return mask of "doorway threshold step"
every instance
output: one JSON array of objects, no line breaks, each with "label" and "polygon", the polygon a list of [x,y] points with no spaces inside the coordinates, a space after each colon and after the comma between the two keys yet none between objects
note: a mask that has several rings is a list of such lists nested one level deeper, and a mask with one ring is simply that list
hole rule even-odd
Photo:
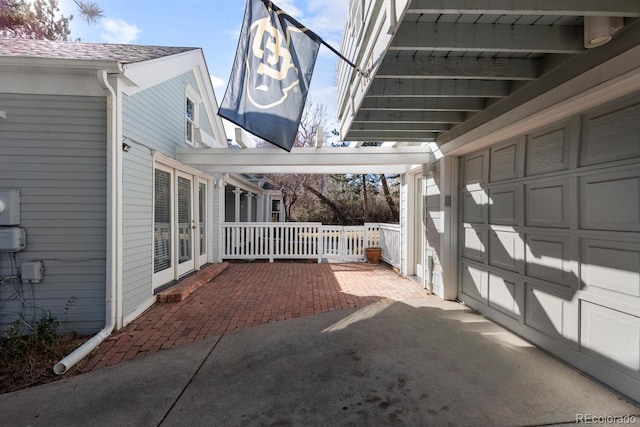
[{"label": "doorway threshold step", "polygon": [[209,264],[203,267],[198,271],[180,280],[174,285],[156,295],[157,301],[162,303],[169,302],[178,302],[185,299],[198,288],[212,280],[224,271],[228,267],[229,263],[227,262],[216,264]]}]

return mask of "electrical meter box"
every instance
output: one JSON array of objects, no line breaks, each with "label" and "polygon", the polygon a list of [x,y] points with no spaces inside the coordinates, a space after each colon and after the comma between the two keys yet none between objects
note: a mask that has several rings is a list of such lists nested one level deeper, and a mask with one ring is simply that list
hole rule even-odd
[{"label": "electrical meter box", "polygon": [[22,263],[21,268],[21,276],[23,280],[28,280],[32,283],[37,284],[42,280],[44,270],[43,265],[41,261],[36,261],[34,262],[26,262]]},{"label": "electrical meter box", "polygon": [[0,252],[16,252],[20,251],[26,247],[26,233],[24,229],[16,227],[0,227]]},{"label": "electrical meter box", "polygon": [[17,190],[6,190],[0,189],[0,226],[14,226],[20,224],[20,192]]}]

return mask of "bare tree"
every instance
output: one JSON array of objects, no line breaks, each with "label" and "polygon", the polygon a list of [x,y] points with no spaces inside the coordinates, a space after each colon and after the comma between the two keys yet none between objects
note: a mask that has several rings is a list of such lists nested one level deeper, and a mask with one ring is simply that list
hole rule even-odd
[{"label": "bare tree", "polygon": [[335,203],[323,194],[314,188],[309,185],[306,185],[305,188],[307,190],[317,197],[322,203],[329,207],[334,214],[334,218],[338,224],[342,225],[346,224],[347,220],[346,216],[342,209]]},{"label": "bare tree", "polygon": [[[31,3],[25,0],[0,0],[0,38],[9,38],[46,39],[50,40],[67,41],[70,34],[69,24],[74,15],[67,16],[61,15],[57,0],[36,0]],[[81,0],[74,0],[80,16],[88,23],[97,23],[103,18],[103,12],[96,2]]]},{"label": "bare tree", "polygon": [[392,222],[396,223],[399,222],[399,213],[395,203],[394,197],[392,195],[390,191],[386,176],[383,174],[381,174],[380,177],[382,187],[384,195],[390,210],[392,218]]}]

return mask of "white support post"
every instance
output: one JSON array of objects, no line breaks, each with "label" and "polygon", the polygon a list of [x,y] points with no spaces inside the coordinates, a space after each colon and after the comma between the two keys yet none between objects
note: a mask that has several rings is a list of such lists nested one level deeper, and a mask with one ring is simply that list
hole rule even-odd
[{"label": "white support post", "polygon": [[443,288],[443,295],[439,295],[446,300],[453,300],[457,298],[458,291],[457,272],[457,203],[458,167],[457,158],[453,156],[445,156],[441,161],[441,210],[443,214],[443,236],[451,236],[445,239],[441,239],[440,248],[442,256],[441,261]]},{"label": "white support post", "polygon": [[265,195],[260,193],[257,197],[256,203],[257,211],[257,222],[264,222],[266,221],[264,213],[265,211]]},{"label": "white support post", "polygon": [[272,263],[274,262],[274,247],[275,231],[275,227],[271,226],[269,227],[268,228],[269,232],[268,230],[269,240],[268,238],[269,244],[269,262]]},{"label": "white support post", "polygon": [[323,226],[319,225],[317,229],[317,241],[318,259],[318,263],[322,263],[322,258],[324,249],[323,248],[323,237],[322,239],[323,233]]},{"label": "white support post", "polygon": [[236,187],[233,191],[233,192],[235,196],[234,217],[235,222],[240,222],[240,197],[243,192],[242,191],[239,187]]}]

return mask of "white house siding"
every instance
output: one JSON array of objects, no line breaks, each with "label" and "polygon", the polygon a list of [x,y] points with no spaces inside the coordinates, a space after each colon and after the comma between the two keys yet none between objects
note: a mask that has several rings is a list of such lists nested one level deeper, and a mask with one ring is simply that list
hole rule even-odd
[{"label": "white house siding", "polygon": [[[26,95],[0,93],[0,105],[8,118],[0,120],[0,188],[21,190],[21,226],[27,233],[27,248],[15,254],[18,266],[27,261],[43,261],[44,275],[41,282],[32,286],[35,305],[45,307],[60,320],[64,320],[66,329],[90,334],[103,327],[105,315],[106,251],[106,99],[101,97]],[[4,329],[15,320],[12,315],[20,312],[20,306],[4,286],[0,291],[0,329]],[[0,276],[4,277],[17,272],[9,266],[9,253],[0,253]],[[30,286],[23,284],[24,298],[31,303]],[[26,316],[31,319],[32,308],[27,307]],[[35,309],[37,320],[43,310]],[[74,302],[65,313],[65,308],[74,298]]]},{"label": "white house siding", "polygon": [[153,164],[150,152],[143,148],[130,144],[136,147],[127,153],[123,153],[123,292],[123,314],[125,319],[143,307],[153,297],[152,286],[152,257],[153,203]]},{"label": "white house siding", "polygon": [[640,399],[640,143],[640,97],[636,96],[548,126],[465,156],[460,161],[461,174],[459,200],[460,209],[459,296],[466,303],[597,378],[636,399]]},{"label": "white house siding", "polygon": [[214,134],[211,124],[211,121],[206,110],[202,107],[199,112],[199,126],[203,132],[213,136]]},{"label": "white house siding", "polygon": [[[185,87],[190,86],[197,94],[198,90],[194,74],[190,72],[130,96],[125,95],[122,102],[123,138],[133,149],[123,154],[123,314],[125,321],[138,313],[153,301],[152,277],[153,271],[152,260],[153,246],[153,159],[151,150],[155,150],[168,157],[175,158],[176,148],[188,146],[185,140]],[[200,124],[206,121],[205,109],[200,105]],[[216,241],[217,227],[210,231]],[[210,203],[208,209],[210,213],[214,210]],[[213,199],[213,205],[217,205],[219,201]],[[213,194],[211,187],[208,194]]]}]

